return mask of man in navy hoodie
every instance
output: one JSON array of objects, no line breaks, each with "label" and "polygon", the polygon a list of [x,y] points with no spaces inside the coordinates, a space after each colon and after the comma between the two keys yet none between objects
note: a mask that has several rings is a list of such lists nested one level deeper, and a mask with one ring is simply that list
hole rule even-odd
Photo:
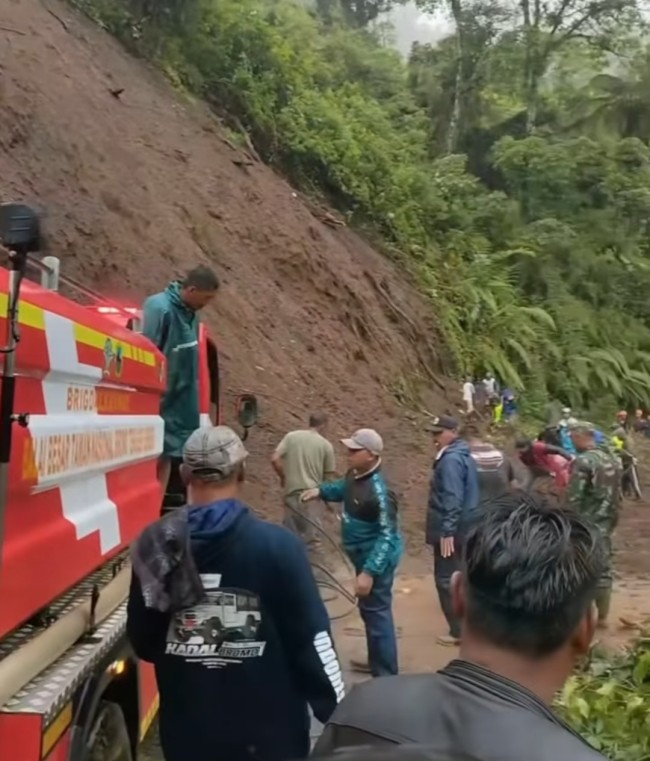
[{"label": "man in navy hoodie", "polygon": [[146,529],[132,550],[133,575],[128,607],[127,633],[137,656],[154,664],[160,695],[160,734],[165,761],[273,761],[304,758],[309,754],[310,705],[317,719],[325,723],[344,694],[341,671],[333,645],[327,613],[320,596],[301,540],[284,528],[258,519],[239,498],[247,453],[239,437],[226,426],[197,429],[185,443],[181,473],[188,487],[189,507],[175,511]]},{"label": "man in navy hoodie", "polygon": [[450,646],[460,644],[460,623],[454,614],[451,599],[451,578],[460,567],[464,537],[470,522],[474,518],[479,505],[480,496],[477,467],[467,442],[458,436],[459,423],[454,417],[442,416],[435,418],[429,429],[433,435],[437,452],[433,467],[428,505],[426,527],[426,542],[433,547],[434,563],[434,578],[442,610],[449,626],[449,634],[438,638],[438,644]]}]

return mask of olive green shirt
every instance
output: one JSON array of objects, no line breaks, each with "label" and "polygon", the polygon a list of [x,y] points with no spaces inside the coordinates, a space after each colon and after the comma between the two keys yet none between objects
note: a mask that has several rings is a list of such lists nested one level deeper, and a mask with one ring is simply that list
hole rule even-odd
[{"label": "olive green shirt", "polygon": [[315,430],[296,430],[287,434],[277,447],[276,452],[282,459],[283,468],[285,476],[285,495],[291,494],[320,486],[326,479],[326,475],[335,473],[335,456],[332,444]]}]

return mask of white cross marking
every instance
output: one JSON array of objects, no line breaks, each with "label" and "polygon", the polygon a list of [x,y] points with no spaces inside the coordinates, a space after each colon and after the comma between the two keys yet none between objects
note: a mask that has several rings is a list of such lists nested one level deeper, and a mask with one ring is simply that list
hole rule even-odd
[{"label": "white cross marking", "polygon": [[[43,381],[45,416],[34,415],[30,417],[30,428],[36,436],[40,430],[51,430],[56,423],[56,417],[60,417],[61,423],[73,416],[81,423],[83,418],[94,421],[98,416],[97,412],[72,412],[67,410],[67,391],[70,383],[95,387],[102,379],[102,368],[79,362],[73,321],[60,315],[45,311],[45,325],[50,371]],[[76,527],[77,540],[99,531],[101,551],[103,555],[120,544],[120,528],[117,506],[108,496],[106,473],[93,474],[82,474],[58,486],[65,518]]]}]

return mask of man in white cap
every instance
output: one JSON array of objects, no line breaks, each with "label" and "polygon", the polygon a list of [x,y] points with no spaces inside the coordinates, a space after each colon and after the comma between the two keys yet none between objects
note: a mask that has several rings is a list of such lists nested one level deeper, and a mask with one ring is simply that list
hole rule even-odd
[{"label": "man in white cap", "polygon": [[257,518],[239,498],[247,452],[240,438],[227,426],[197,429],[184,444],[181,474],[188,487],[189,506],[175,511],[143,531],[132,552],[134,574],[128,606],[127,632],[136,655],[154,664],[160,695],[160,732],[165,761],[208,761],[217,758],[239,761],[306,759],[310,748],[308,705],[321,723],[326,721],[344,694],[341,672],[332,641],[328,614],[322,601],[302,541],[285,528]]},{"label": "man in white cap", "polygon": [[349,470],[345,477],[337,481],[322,484],[317,488],[307,490],[302,496],[303,501],[320,498],[327,502],[342,503],[342,543],[357,573],[355,585],[359,611],[365,625],[368,654],[368,664],[352,662],[352,667],[361,671],[369,671],[374,677],[398,674],[397,644],[392,612],[392,590],[395,572],[403,550],[403,543],[398,524],[398,508],[396,496],[388,487],[381,471],[382,437],[373,429],[361,429],[342,441],[348,452]]}]

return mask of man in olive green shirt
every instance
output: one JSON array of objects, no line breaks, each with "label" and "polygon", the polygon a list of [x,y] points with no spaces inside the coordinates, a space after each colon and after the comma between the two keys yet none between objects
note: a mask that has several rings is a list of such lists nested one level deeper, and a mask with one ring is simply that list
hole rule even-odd
[{"label": "man in olive green shirt", "polygon": [[279,477],[284,491],[285,511],[285,525],[295,533],[302,537],[310,551],[317,549],[318,541],[314,523],[320,526],[319,503],[302,503],[300,497],[304,491],[315,488],[332,478],[335,472],[335,458],[333,446],[323,435],[328,421],[326,413],[315,413],[310,416],[308,429],[292,431],[285,436],[276,449],[272,458],[272,465]]}]

